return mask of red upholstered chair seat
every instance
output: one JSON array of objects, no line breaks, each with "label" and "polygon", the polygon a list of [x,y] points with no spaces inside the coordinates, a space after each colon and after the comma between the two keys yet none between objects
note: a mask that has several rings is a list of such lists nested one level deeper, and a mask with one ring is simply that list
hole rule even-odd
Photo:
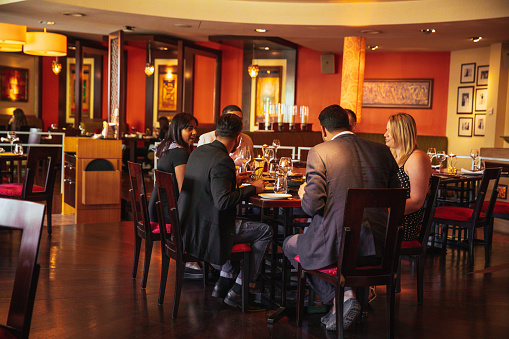
[{"label": "red upholstered chair seat", "polygon": [[[473,209],[462,207],[458,207],[444,206],[442,207],[437,207],[435,214],[435,219],[446,219],[458,221],[468,221],[472,218]],[[480,213],[480,217],[485,217],[484,213]]]},{"label": "red upholstered chair seat", "polygon": [[[19,197],[21,196],[23,188],[23,184],[21,183],[14,183],[10,184],[1,184],[0,187],[0,195],[6,196]],[[33,185],[32,192],[43,192],[44,188],[40,186],[36,185]]]},{"label": "red upholstered chair seat", "polygon": [[[508,202],[504,202],[497,201],[495,204],[494,208],[493,213],[498,214],[509,214],[509,204]],[[485,211],[488,209],[489,201],[486,201],[483,203],[482,210]]]},{"label": "red upholstered chair seat", "polygon": [[[337,267],[334,263],[334,265],[327,266],[327,267],[316,270],[314,271],[319,271],[319,272],[331,275],[336,275],[337,273]],[[356,267],[359,269],[371,269],[380,267],[382,266],[364,266],[360,267]],[[298,262],[300,263],[300,260],[299,255],[296,255],[294,259]]]},{"label": "red upholstered chair seat", "polygon": [[232,253],[250,252],[251,251],[251,247],[249,243],[237,243],[233,245],[231,252]]},{"label": "red upholstered chair seat", "polygon": [[[160,234],[160,230],[159,223],[155,222],[150,222],[150,225],[152,233],[156,234]],[[166,224],[166,229],[168,233],[171,233],[171,224]]]},{"label": "red upholstered chair seat", "polygon": [[401,248],[402,249],[419,248],[423,245],[417,240],[413,240],[411,241],[402,241]]}]

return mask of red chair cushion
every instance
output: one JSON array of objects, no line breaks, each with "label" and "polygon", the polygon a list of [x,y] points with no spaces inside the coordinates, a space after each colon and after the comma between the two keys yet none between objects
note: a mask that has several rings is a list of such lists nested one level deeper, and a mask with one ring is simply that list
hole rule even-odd
[{"label": "red chair cushion", "polygon": [[[317,271],[327,274],[332,275],[336,275],[337,273],[337,266],[335,265],[331,265],[324,268],[316,270]],[[300,263],[300,260],[299,255],[296,255],[295,258],[296,261]]]},{"label": "red chair cushion", "polygon": [[416,240],[411,240],[413,241],[402,241],[401,245],[401,249],[418,248],[419,248],[422,246],[420,242]]},{"label": "red chair cushion", "polygon": [[[158,224],[158,222],[150,222],[150,225],[152,233],[157,234],[161,233],[160,232],[159,222]],[[166,227],[167,233],[171,233],[171,224],[166,224]]]},{"label": "red chair cushion", "polygon": [[[435,214],[435,219],[445,219],[459,221],[468,221],[472,218],[473,209],[462,207],[441,206],[443,207],[437,207]],[[486,216],[482,212],[480,216]]]},{"label": "red chair cushion", "polygon": [[233,244],[233,246],[231,252],[232,253],[250,252],[251,251],[251,247],[249,243],[235,243],[237,244]]},{"label": "red chair cushion", "polygon": [[[495,204],[493,213],[498,214],[509,214],[509,203],[497,201]],[[482,210],[485,211],[488,209],[489,201],[486,201],[483,203]]]},{"label": "red chair cushion", "polygon": [[[0,187],[0,195],[6,196],[19,197],[21,196],[23,188],[23,184],[19,183],[13,183],[9,184],[1,184]],[[32,192],[43,192],[44,188],[40,186],[36,185],[33,185]]]}]

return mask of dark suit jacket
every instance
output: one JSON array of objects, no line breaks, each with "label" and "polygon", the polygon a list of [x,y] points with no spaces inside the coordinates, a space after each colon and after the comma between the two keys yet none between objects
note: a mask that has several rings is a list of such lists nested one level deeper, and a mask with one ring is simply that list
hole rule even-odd
[{"label": "dark suit jacket", "polygon": [[188,160],[182,189],[179,196],[178,205],[183,236],[184,250],[197,258],[215,264],[222,265],[229,259],[235,232],[236,205],[242,200],[256,193],[255,186],[236,187],[236,174],[234,162],[229,156],[228,151],[222,143],[216,140],[212,143],[200,146],[192,152]]},{"label": "dark suit jacket", "polygon": [[[383,144],[359,138],[352,134],[345,134],[337,137],[333,140],[317,145],[310,150],[307,158],[306,181],[305,194],[302,200],[302,209],[313,218],[306,232],[298,237],[297,248],[301,262],[304,268],[311,269],[318,269],[336,263],[339,249],[338,230],[343,228],[344,210],[348,188],[377,188],[400,187],[400,183],[397,175],[398,167],[388,147]],[[385,226],[387,211],[382,209],[371,209],[366,211],[366,221],[363,225],[359,255],[364,256],[374,255],[381,256],[385,235]]]}]

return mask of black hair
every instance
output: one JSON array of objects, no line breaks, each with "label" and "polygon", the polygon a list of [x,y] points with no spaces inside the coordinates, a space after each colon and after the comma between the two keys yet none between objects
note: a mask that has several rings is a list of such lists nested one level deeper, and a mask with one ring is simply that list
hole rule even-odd
[{"label": "black hair", "polygon": [[234,114],[227,114],[222,116],[217,120],[216,127],[216,136],[221,137],[232,139],[238,136],[241,132],[243,127],[243,123],[241,118]]},{"label": "black hair", "polygon": [[319,115],[319,120],[322,127],[326,128],[326,130],[330,132],[334,132],[338,130],[349,130],[349,123],[348,114],[340,105],[334,104],[336,105],[331,105],[323,109]]},{"label": "black hair", "polygon": [[164,121],[169,122],[168,118],[165,116],[160,116],[158,119],[159,123],[161,120],[166,120]]},{"label": "black hair", "polygon": [[224,107],[222,111],[222,115],[228,114],[234,112],[238,112],[236,111],[242,112],[242,111],[238,106],[234,105],[229,105],[225,107]]},{"label": "black hair", "polygon": [[349,109],[344,109],[348,114],[348,115],[353,117],[354,122],[357,122],[356,114],[351,110]]},{"label": "black hair", "polygon": [[169,128],[164,138],[161,142],[157,148],[156,152],[156,156],[160,157],[163,151],[173,142],[175,142],[179,145],[190,151],[190,146],[183,140],[181,131],[186,128],[190,125],[191,121],[194,121],[198,127],[198,120],[192,115],[188,113],[183,112],[175,115],[172,120],[170,124]]},{"label": "black hair", "polygon": [[16,131],[22,126],[27,126],[28,124],[23,110],[19,108],[16,108],[13,112],[14,121],[12,122],[11,126],[11,130]]}]

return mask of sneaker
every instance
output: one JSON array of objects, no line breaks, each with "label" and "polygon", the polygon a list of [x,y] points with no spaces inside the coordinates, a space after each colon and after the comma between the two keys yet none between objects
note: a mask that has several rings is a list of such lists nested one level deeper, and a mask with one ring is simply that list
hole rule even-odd
[{"label": "sneaker", "polygon": [[333,313],[333,311],[334,307],[331,307],[328,313],[325,315],[321,317],[321,323],[325,325],[326,325],[329,320],[330,317],[333,316],[335,317],[335,313]]},{"label": "sneaker", "polygon": [[[343,303],[343,330],[346,330],[353,322],[357,316],[360,312],[360,304],[355,298],[351,298]],[[337,329],[336,322],[336,318],[335,314],[327,319],[325,324],[326,326],[326,330],[331,331],[336,331]]]},{"label": "sneaker", "polygon": [[184,279],[195,280],[199,280],[203,279],[203,274],[202,270],[193,269],[188,267],[185,267],[184,275]]}]

